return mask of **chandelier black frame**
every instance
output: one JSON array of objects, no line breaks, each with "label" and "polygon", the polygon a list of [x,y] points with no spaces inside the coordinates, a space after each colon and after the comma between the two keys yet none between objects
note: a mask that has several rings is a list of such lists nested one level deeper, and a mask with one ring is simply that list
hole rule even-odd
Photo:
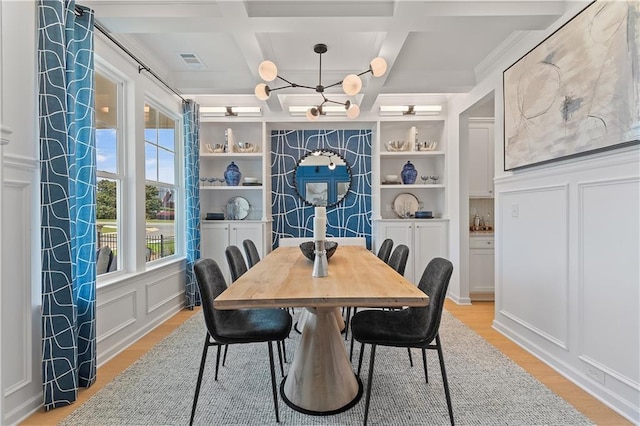
[{"label": "chandelier black frame", "polygon": [[354,96],[358,94],[362,87],[362,81],[360,77],[365,74],[370,73],[375,77],[380,77],[386,72],[387,64],[384,58],[379,57],[375,58],[371,61],[368,69],[357,74],[349,74],[342,80],[326,86],[322,85],[322,56],[328,49],[326,44],[319,43],[314,46],[314,52],[319,55],[319,60],[318,83],[315,87],[292,82],[278,74],[277,66],[272,62],[267,60],[262,62],[259,67],[259,73],[261,78],[269,83],[277,78],[288,84],[280,87],[271,88],[265,83],[259,83],[255,89],[255,94],[258,99],[262,100],[266,100],[270,97],[270,93],[274,91],[290,88],[301,88],[313,90],[322,96],[322,103],[312,107],[307,110],[306,117],[310,120],[316,120],[319,116],[324,114],[323,108],[327,103],[340,105],[344,106],[348,118],[354,119],[359,116],[360,110],[359,106],[349,100],[342,102],[330,99],[325,94],[325,90],[337,86],[342,85],[344,93],[350,96]]}]

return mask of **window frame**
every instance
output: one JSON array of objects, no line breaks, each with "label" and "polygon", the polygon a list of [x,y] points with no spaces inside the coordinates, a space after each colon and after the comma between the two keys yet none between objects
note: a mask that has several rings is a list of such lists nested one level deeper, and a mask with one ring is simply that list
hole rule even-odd
[{"label": "window frame", "polygon": [[[116,137],[116,173],[100,171],[96,158],[96,190],[98,179],[102,178],[116,181],[116,214],[117,218],[116,223],[116,237],[117,269],[97,276],[98,281],[105,281],[118,274],[124,273],[126,269],[126,259],[129,246],[124,238],[124,212],[128,210],[126,204],[125,190],[128,179],[126,172],[126,150],[125,146],[126,124],[125,116],[126,100],[126,94],[125,89],[127,82],[126,78],[113,70],[106,64],[104,64],[96,58],[95,65],[95,74],[99,74],[103,77],[116,85],[116,127],[115,131]],[[97,116],[95,120],[97,131]]]},{"label": "window frame", "polygon": [[[181,114],[172,111],[163,105],[163,103],[147,93],[144,98],[143,109],[146,105],[156,110],[158,114],[162,114],[174,122],[175,140],[174,152],[174,183],[172,184],[158,180],[148,180],[146,174],[146,164],[144,174],[144,186],[151,185],[160,188],[172,189],[174,196],[174,254],[144,262],[147,269],[184,256],[184,192],[184,163],[183,136],[182,132],[183,126],[183,119]],[[147,141],[145,133],[147,128],[145,122],[143,121],[144,148],[142,152],[145,164],[147,159],[146,151]],[[158,159],[158,149],[168,150],[157,141],[153,143],[156,149],[156,163]],[[141,207],[145,215],[145,224],[146,222],[146,207],[143,203]],[[159,173],[156,169],[156,175],[159,179]]]}]

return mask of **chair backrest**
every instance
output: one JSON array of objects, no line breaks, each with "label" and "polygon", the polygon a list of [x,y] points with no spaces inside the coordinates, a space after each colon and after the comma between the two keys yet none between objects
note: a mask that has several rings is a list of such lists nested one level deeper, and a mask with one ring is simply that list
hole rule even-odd
[{"label": "chair backrest", "polygon": [[248,269],[244,259],[242,253],[238,247],[234,245],[229,245],[225,250],[225,255],[228,263],[232,278],[232,282],[234,282],[245,273],[246,273]]},{"label": "chair backrest", "polygon": [[260,256],[258,252],[254,242],[248,238],[243,241],[243,246],[247,260],[249,269],[253,266],[260,261]]},{"label": "chair backrest", "polygon": [[210,335],[215,339],[219,336],[216,325],[218,322],[216,317],[221,316],[228,316],[230,311],[221,311],[214,309],[214,299],[220,295],[227,287],[225,279],[218,265],[214,260],[207,258],[200,258],[194,264],[194,270],[202,301],[202,308],[207,328]]},{"label": "chair backrest", "polygon": [[383,262],[388,263],[394,243],[392,239],[388,238],[387,238],[381,244],[377,254],[377,257],[383,261]]},{"label": "chair backrest", "polygon": [[302,243],[308,241],[310,241],[314,238],[310,238],[302,237],[304,238],[290,237],[282,237],[280,238],[279,239],[279,247],[296,247],[300,245]]},{"label": "chair backrest", "polygon": [[429,306],[417,308],[413,307],[408,308],[410,311],[409,315],[414,318],[410,321],[418,321],[426,325],[424,332],[425,334],[424,343],[430,343],[438,333],[439,326],[449,283],[453,270],[453,266],[451,262],[442,258],[434,258],[427,265],[417,287],[429,296]]},{"label": "chair backrest", "polygon": [[401,244],[394,249],[387,263],[391,267],[397,272],[401,275],[405,276],[404,275],[405,270],[410,250],[408,246]]},{"label": "chair backrest", "polygon": [[111,248],[108,246],[104,246],[97,250],[96,263],[96,274],[98,275],[103,274],[109,271],[109,266],[110,268],[113,258],[113,254]]}]

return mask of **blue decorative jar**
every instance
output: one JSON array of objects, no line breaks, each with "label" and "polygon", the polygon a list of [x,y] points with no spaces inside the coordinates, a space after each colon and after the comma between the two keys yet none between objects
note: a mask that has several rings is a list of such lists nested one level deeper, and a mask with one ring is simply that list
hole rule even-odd
[{"label": "blue decorative jar", "polygon": [[227,167],[224,173],[224,177],[227,185],[230,186],[238,186],[240,182],[241,177],[241,173],[237,165],[232,161]]},{"label": "blue decorative jar", "polygon": [[401,173],[401,177],[403,184],[414,184],[416,180],[417,175],[417,171],[414,166],[410,161],[406,161],[408,162],[405,164]]}]

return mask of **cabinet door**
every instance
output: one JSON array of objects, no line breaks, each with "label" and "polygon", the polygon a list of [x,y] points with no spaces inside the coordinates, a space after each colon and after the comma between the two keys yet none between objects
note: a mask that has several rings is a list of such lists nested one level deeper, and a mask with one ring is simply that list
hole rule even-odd
[{"label": "cabinet door", "polygon": [[443,222],[418,222],[415,224],[414,243],[414,284],[418,284],[426,267],[431,260],[436,257],[447,257],[447,224]]},{"label": "cabinet door", "polygon": [[263,246],[263,225],[260,223],[242,223],[232,222],[230,225],[230,245],[236,245],[242,252],[245,257],[245,261],[248,265],[242,242],[246,239],[253,240],[261,259],[264,255]]},{"label": "cabinet door", "polygon": [[470,275],[469,280],[469,292],[474,300],[493,300],[494,288],[495,284],[494,261],[495,257],[494,253],[494,249],[470,249],[469,266]]},{"label": "cabinet door", "polygon": [[409,256],[405,270],[404,276],[410,281],[414,282],[413,269],[413,244],[413,226],[412,222],[388,222],[379,224],[379,231],[377,237],[377,245],[378,245],[387,238],[393,239],[394,247],[400,244],[403,244],[408,246],[410,250]]},{"label": "cabinet door", "polygon": [[201,258],[210,258],[216,261],[229,285],[230,282],[230,275],[225,255],[225,250],[229,243],[229,223],[206,223],[201,228]]},{"label": "cabinet door", "polygon": [[493,165],[493,137],[492,124],[471,124],[469,130],[469,195],[473,197],[493,197],[493,178],[494,174]]}]

